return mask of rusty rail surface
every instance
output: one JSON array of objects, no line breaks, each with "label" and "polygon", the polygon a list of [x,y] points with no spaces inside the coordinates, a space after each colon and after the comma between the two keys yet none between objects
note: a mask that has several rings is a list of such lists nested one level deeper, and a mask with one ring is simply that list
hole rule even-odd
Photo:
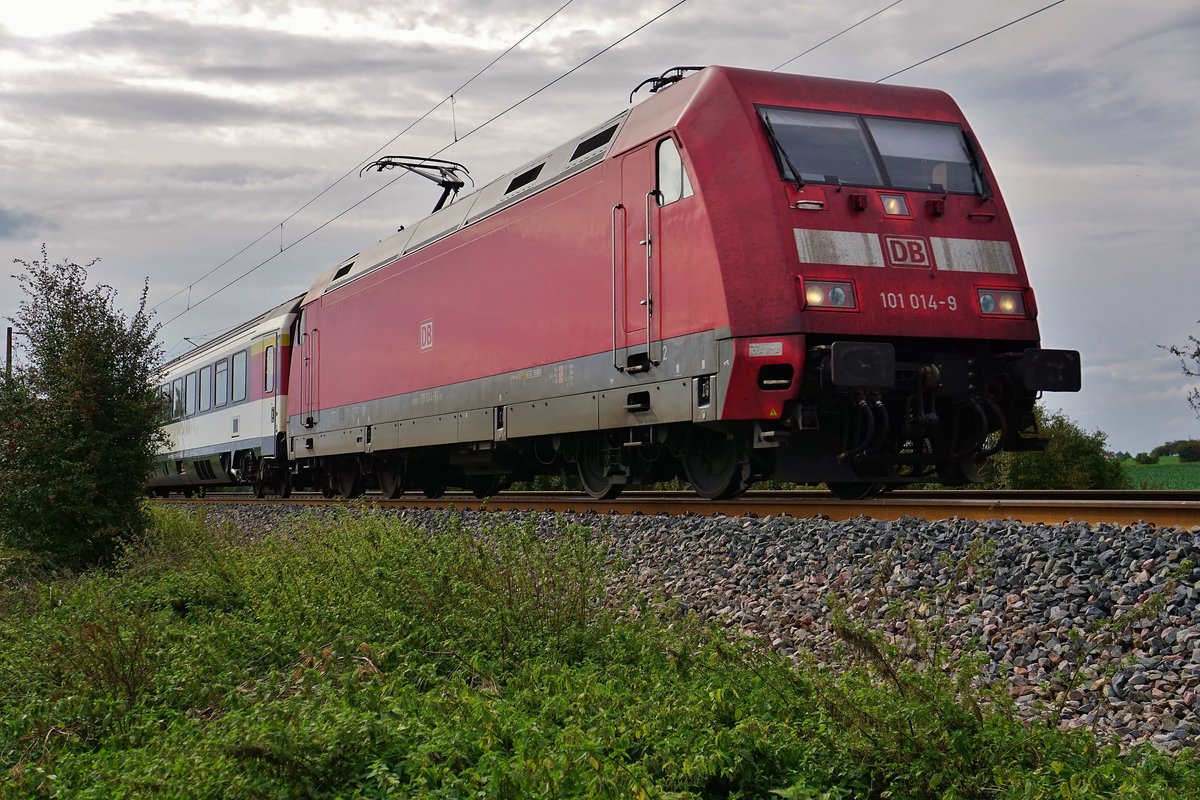
[{"label": "rusty rail surface", "polygon": [[639,514],[823,517],[841,521],[861,516],[884,520],[914,517],[930,520],[956,518],[980,520],[1011,519],[1028,524],[1055,524],[1069,521],[1126,525],[1144,522],[1161,527],[1200,527],[1200,491],[1067,492],[1047,491],[1016,492],[936,491],[899,491],[868,501],[842,501],[822,491],[752,491],[737,501],[707,501],[687,492],[631,491],[612,501],[600,501],[572,492],[506,492],[483,501],[468,493],[449,493],[435,501],[416,494],[389,501],[371,493],[356,501],[327,500],[317,495],[298,494],[287,500],[269,497],[258,501],[247,493],[227,492],[209,494],[203,500],[178,498],[155,501],[162,503],[276,503],[308,505],[335,505],[351,503],[373,503],[385,508],[458,509],[502,511],[542,511],[609,514]]}]

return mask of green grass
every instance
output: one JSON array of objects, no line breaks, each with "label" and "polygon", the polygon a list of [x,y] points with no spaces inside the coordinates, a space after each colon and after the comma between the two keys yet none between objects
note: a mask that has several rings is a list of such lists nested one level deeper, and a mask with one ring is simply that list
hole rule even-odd
[{"label": "green grass", "polygon": [[567,526],[546,540],[528,522],[468,530],[452,517],[439,531],[420,530],[362,508],[302,524],[298,529],[253,543],[174,510],[159,510],[152,535],[128,547],[120,565],[78,576],[39,575],[9,559],[0,586],[0,796],[86,798],[654,797],[659,798],[1182,798],[1200,795],[1200,762],[1143,749],[1125,755],[1085,734],[1019,722],[1003,686],[981,686],[975,659],[950,660],[935,649],[925,668],[895,660],[870,632],[838,620],[851,657],[834,667],[799,666],[639,597],[611,597],[605,589],[604,549],[595,531]]},{"label": "green grass", "polygon": [[1200,490],[1200,462],[1180,463],[1178,456],[1163,456],[1157,464],[1145,465],[1136,463],[1133,459],[1123,459],[1122,464],[1134,488],[1153,489]]}]

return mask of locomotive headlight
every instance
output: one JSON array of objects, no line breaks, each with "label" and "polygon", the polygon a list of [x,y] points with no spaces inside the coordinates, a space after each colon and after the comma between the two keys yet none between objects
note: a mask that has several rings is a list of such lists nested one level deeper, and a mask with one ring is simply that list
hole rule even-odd
[{"label": "locomotive headlight", "polygon": [[846,281],[840,281],[808,280],[802,279],[803,289],[802,295],[804,307],[833,310],[856,310],[857,304],[853,283]]},{"label": "locomotive headlight", "polygon": [[902,216],[906,217],[911,215],[905,195],[895,194],[881,194],[880,196],[883,207],[884,213],[889,216]]},{"label": "locomotive headlight", "polygon": [[992,289],[978,289],[978,295],[979,307],[982,314],[992,316],[1027,317],[1024,301],[1020,290]]}]

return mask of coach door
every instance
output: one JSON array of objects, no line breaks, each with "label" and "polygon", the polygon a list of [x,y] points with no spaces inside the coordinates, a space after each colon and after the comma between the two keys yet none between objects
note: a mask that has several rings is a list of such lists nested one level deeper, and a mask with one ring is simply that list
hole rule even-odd
[{"label": "coach door", "polygon": [[644,372],[661,361],[661,326],[659,250],[659,204],[655,181],[654,145],[648,144],[623,157],[621,175],[621,203],[613,209],[614,245],[613,285],[614,315],[614,365],[629,372]]},{"label": "coach door", "polygon": [[258,389],[262,392],[260,437],[263,436],[262,451],[263,455],[275,455],[275,434],[278,411],[277,407],[278,359],[278,335],[273,333],[258,339],[254,346],[254,353],[262,352],[261,363],[256,358],[252,363],[259,365],[258,375],[250,377],[259,383]]}]

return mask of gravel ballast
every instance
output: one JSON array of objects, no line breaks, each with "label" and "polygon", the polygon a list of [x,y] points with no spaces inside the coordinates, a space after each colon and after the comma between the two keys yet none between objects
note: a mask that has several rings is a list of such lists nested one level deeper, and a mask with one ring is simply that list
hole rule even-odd
[{"label": "gravel ballast", "polygon": [[[901,519],[896,521],[674,516],[544,515],[544,528],[575,522],[595,529],[608,540],[614,594],[624,587],[677,604],[678,608],[747,632],[784,654],[827,660],[838,650],[831,606],[843,605],[851,619],[904,642],[905,619],[943,621],[935,637],[953,653],[976,652],[986,655],[985,673],[1006,677],[1020,711],[1031,720],[1057,716],[1062,727],[1086,727],[1125,746],[1146,742],[1171,752],[1200,745],[1200,588],[1200,529],[1157,528],[1151,525],[1025,524],[1009,520],[990,521]],[[246,504],[207,510],[210,519],[225,519],[255,535],[285,527],[290,516],[312,510],[280,505]],[[427,527],[439,527],[446,511],[383,511]],[[458,512],[469,526],[482,512]]]}]

